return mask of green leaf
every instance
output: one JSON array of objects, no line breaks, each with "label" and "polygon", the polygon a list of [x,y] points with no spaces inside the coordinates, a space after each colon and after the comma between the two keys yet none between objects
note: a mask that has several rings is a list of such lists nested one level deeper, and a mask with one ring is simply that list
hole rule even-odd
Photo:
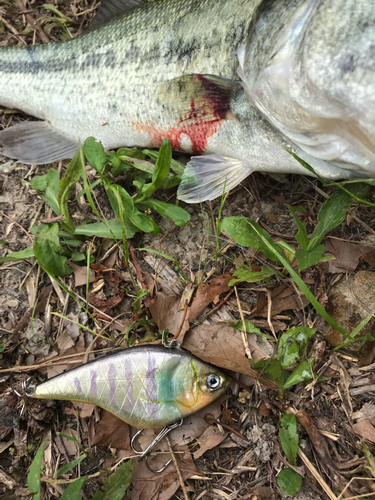
[{"label": "green leaf", "polygon": [[61,500],[82,500],[82,498],[81,493],[80,493],[83,486],[88,479],[88,476],[83,476],[72,483],[71,482],[65,490],[61,497]]},{"label": "green leaf", "polygon": [[[172,158],[171,161],[171,169],[176,175],[180,180],[185,170],[185,165],[184,165],[180,162]],[[157,161],[159,155],[159,151],[155,151],[147,150],[147,149],[142,151],[155,161]]]},{"label": "green leaf", "polygon": [[158,188],[162,186],[170,170],[171,164],[172,155],[172,151],[170,143],[168,139],[164,139],[164,140],[159,151],[158,157],[153,174],[151,183],[143,193],[143,195],[140,201],[142,201],[147,198],[151,196]]},{"label": "green leaf", "polygon": [[124,212],[124,216],[127,220],[134,211],[134,204],[133,200],[126,190],[120,186],[111,184],[109,180],[105,180],[105,184],[107,195],[117,218],[120,219],[118,196],[121,200],[121,205]]},{"label": "green leaf", "polygon": [[104,500],[122,500],[130,484],[132,476],[132,472],[136,464],[136,460],[132,459],[118,467],[114,473],[103,480],[105,492]]},{"label": "green leaf", "polygon": [[142,160],[145,160],[146,156],[144,153],[140,151],[135,148],[121,148],[117,150],[116,155],[122,160],[126,160],[128,157],[135,158]]},{"label": "green leaf", "polygon": [[141,289],[139,289],[137,295],[137,297],[134,302],[134,309],[137,314],[139,314],[142,312],[141,303],[141,298],[148,294],[149,290]]},{"label": "green leaf", "polygon": [[262,266],[262,271],[254,271],[248,267],[241,267],[234,271],[233,275],[238,277],[236,279],[232,279],[227,286],[232,286],[238,282],[244,282],[244,281],[252,283],[253,282],[263,281],[276,273],[272,269]]},{"label": "green leaf", "polygon": [[60,181],[59,177],[59,173],[54,169],[50,168],[47,174],[40,176],[36,176],[32,179],[30,183],[32,188],[36,190],[41,197],[52,209],[56,215],[60,216],[61,212],[58,201],[59,187]]},{"label": "green leaf", "polygon": [[[111,238],[122,239],[122,232],[121,225],[120,221],[114,219],[110,219],[105,222],[89,224],[83,224],[79,226],[75,229],[75,234],[89,236],[95,236],[107,238]],[[126,238],[129,239],[133,237],[136,231],[127,224],[125,223],[126,234]]]},{"label": "green leaf", "polygon": [[315,334],[316,330],[301,326],[303,327],[291,327],[288,331],[283,333],[279,341],[278,358],[283,368],[289,367],[300,360],[304,355],[310,338]]},{"label": "green leaf", "polygon": [[282,448],[287,458],[288,462],[292,465],[296,466],[297,464],[296,459],[298,451],[299,437],[297,431],[297,425],[296,418],[294,414],[287,414],[282,417],[280,421],[279,432],[279,436]]},{"label": "green leaf", "polygon": [[32,464],[31,464],[29,473],[27,479],[27,485],[29,489],[33,495],[33,500],[40,500],[41,496],[41,483],[40,479],[41,475],[41,470],[44,451],[45,446],[46,442],[45,440],[41,445],[33,460]]},{"label": "green leaf", "polygon": [[81,456],[74,460],[66,464],[57,471],[56,475],[56,479],[58,479],[64,474],[68,472],[78,465],[81,462],[85,459],[87,455],[86,454],[82,454]]},{"label": "green leaf", "polygon": [[35,256],[34,249],[32,248],[27,248],[25,249],[17,252],[13,252],[4,257],[0,258],[0,263],[6,262],[10,262],[21,261]]},{"label": "green leaf", "polygon": [[239,245],[251,247],[251,248],[261,250],[264,255],[271,260],[276,262],[280,262],[278,257],[263,241],[259,234],[260,234],[273,246],[275,245],[267,231],[266,231],[252,220],[241,216],[234,216],[222,220],[219,226],[219,231],[226,235],[230,236]]},{"label": "green leaf", "polygon": [[302,381],[311,380],[313,376],[312,368],[315,362],[315,358],[309,358],[303,362],[293,371],[284,384],[284,390]]},{"label": "green leaf", "polygon": [[143,214],[136,209],[133,212],[130,217],[130,221],[138,228],[142,230],[144,232],[153,233],[156,229],[153,221],[151,217],[147,215]]},{"label": "green leaf", "polygon": [[85,157],[93,168],[100,174],[103,170],[109,159],[105,153],[103,145],[95,140],[94,137],[88,137],[85,141],[83,147],[82,146],[83,153]]},{"label": "green leaf", "polygon": [[302,249],[297,250],[295,255],[298,261],[298,269],[301,271],[306,269],[314,265],[319,262],[323,255],[326,247],[322,244],[309,251]]},{"label": "green leaf", "polygon": [[92,500],[104,500],[105,498],[105,493],[101,491],[97,490],[92,498]]},{"label": "green leaf", "polygon": [[187,211],[180,207],[176,205],[167,203],[162,201],[150,198],[141,203],[156,211],[161,215],[169,220],[173,221],[178,226],[184,226],[186,222],[190,220],[190,215]]},{"label": "green leaf", "polygon": [[[347,210],[354,200],[350,194],[341,189],[332,195],[325,201],[320,210],[317,219],[318,223],[316,226],[310,239],[308,250],[315,248],[319,245],[327,232],[341,223],[345,218]],[[348,187],[348,191],[356,196],[365,197],[371,187],[363,182],[358,184],[353,184]]]},{"label": "green leaf", "polygon": [[80,178],[82,174],[84,169],[84,165],[82,163],[80,151],[77,152],[74,157],[68,166],[65,177],[61,178],[60,185],[58,196],[58,201],[61,213],[67,221],[63,224],[69,232],[74,232],[74,227],[71,222],[68,208],[68,204],[70,192]]},{"label": "green leaf", "polygon": [[286,374],[281,365],[280,361],[276,358],[269,358],[271,359],[249,360],[251,367],[261,374],[265,373],[278,385],[281,395],[283,394],[284,390],[284,383],[286,379]]},{"label": "green leaf", "polygon": [[287,204],[286,205],[292,214],[295,221],[297,223],[298,231],[295,236],[296,241],[298,242],[301,248],[306,250],[308,246],[309,242],[306,225],[302,222],[301,222],[296,213],[291,205]]},{"label": "green leaf", "polygon": [[[248,333],[254,333],[262,337],[263,339],[267,340],[271,338],[272,339],[274,338],[270,336],[266,334],[265,334],[256,327],[250,321],[245,319],[245,325],[247,334]],[[236,329],[241,332],[243,329],[243,325],[241,320],[229,324]]]},{"label": "green leaf", "polygon": [[34,247],[35,256],[39,264],[44,267],[45,270],[54,275],[59,276],[65,276],[67,271],[65,265],[67,258],[61,255],[62,249],[58,235],[59,231],[59,227],[57,223],[52,223],[48,224],[42,224],[35,238]]},{"label": "green leaf", "polygon": [[297,473],[290,468],[286,468],[281,471],[277,477],[277,483],[280,488],[285,495],[293,495],[301,489],[302,485],[302,477]]}]

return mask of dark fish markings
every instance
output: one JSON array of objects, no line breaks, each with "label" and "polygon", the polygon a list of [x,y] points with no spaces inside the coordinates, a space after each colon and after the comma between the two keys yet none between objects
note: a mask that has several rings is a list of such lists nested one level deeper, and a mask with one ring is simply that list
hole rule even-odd
[{"label": "dark fish markings", "polygon": [[96,379],[97,375],[97,371],[95,370],[90,370],[90,395],[93,397],[97,397],[97,381]]},{"label": "dark fish markings", "polygon": [[75,377],[74,380],[74,384],[78,393],[78,394],[82,394],[83,392],[82,387],[80,381],[78,377]]},{"label": "dark fish markings", "polygon": [[109,388],[110,388],[109,402],[111,405],[115,405],[116,385],[116,377],[117,373],[115,367],[113,363],[112,362],[109,366],[108,375]]}]

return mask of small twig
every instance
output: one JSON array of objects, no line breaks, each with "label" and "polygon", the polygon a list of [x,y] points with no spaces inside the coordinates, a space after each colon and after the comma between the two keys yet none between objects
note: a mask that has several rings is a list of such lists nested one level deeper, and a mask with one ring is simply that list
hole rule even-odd
[{"label": "small twig", "polygon": [[170,440],[168,436],[165,437],[169,449],[170,455],[171,453],[172,458],[176,471],[184,497],[185,500],[189,500],[189,499],[185,484],[181,474],[180,468],[179,468],[177,460],[173,451],[172,448]]},{"label": "small twig", "polygon": [[239,298],[238,295],[237,288],[234,284],[234,288],[236,296],[238,308],[239,310],[243,328],[242,327],[241,333],[244,346],[246,355],[248,359],[252,359],[252,357],[248,342],[246,325]]},{"label": "small twig", "polygon": [[270,329],[276,341],[278,340],[271,320],[272,300],[272,295],[270,290],[266,288],[261,288],[257,289],[260,291],[264,291],[267,295],[267,321],[270,327]]},{"label": "small twig", "polygon": [[33,239],[30,235],[27,230],[18,223],[11,218],[3,212],[0,214],[5,217],[20,228],[23,232],[25,232],[29,239],[30,239],[31,243],[34,243]]},{"label": "small twig", "polygon": [[184,324],[186,317],[188,308],[188,304],[186,304],[184,310],[184,314],[179,328],[177,334],[171,339],[173,340],[177,339],[180,334]]},{"label": "small twig", "polygon": [[338,500],[336,496],[325,481],[324,480],[312,463],[304,453],[301,449],[299,449],[298,454],[306,466],[317,481],[321,486],[327,495],[330,499],[331,500]]},{"label": "small twig", "polygon": [[33,17],[26,8],[23,3],[22,0],[15,0],[15,2],[19,8],[22,13],[26,16],[27,20],[34,30],[37,31],[43,43],[49,43],[50,40],[44,31],[40,23],[35,19]]},{"label": "small twig", "polygon": [[15,28],[8,22],[7,21],[4,16],[0,16],[0,19],[11,33],[26,46],[27,44],[24,39],[23,39]]},{"label": "small twig", "polygon": [[232,289],[222,300],[219,304],[218,304],[206,314],[203,318],[199,319],[200,322],[202,322],[224,305],[229,299],[231,295],[232,295],[234,290]]}]

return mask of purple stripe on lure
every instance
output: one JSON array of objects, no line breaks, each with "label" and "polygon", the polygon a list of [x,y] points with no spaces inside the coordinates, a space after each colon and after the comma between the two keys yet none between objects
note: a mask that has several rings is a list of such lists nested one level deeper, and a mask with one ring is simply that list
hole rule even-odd
[{"label": "purple stripe on lure", "polygon": [[124,399],[125,412],[126,411],[131,412],[133,408],[135,403],[135,399],[133,389],[133,378],[132,361],[129,359],[125,359],[125,378],[127,386],[126,387],[126,393]]},{"label": "purple stripe on lure", "polygon": [[90,370],[90,393],[92,397],[96,397],[97,395],[97,383],[96,378],[97,374],[96,370]]},{"label": "purple stripe on lure", "polygon": [[78,394],[82,394],[83,392],[82,387],[80,381],[76,376],[74,379],[74,383],[77,390]]},{"label": "purple stripe on lure", "polygon": [[114,364],[110,363],[108,373],[108,378],[110,390],[110,394],[109,401],[111,405],[115,405],[116,381],[116,377],[117,373]]},{"label": "purple stripe on lure", "polygon": [[157,418],[158,411],[159,407],[157,400],[157,396],[156,377],[155,379],[156,371],[156,360],[152,353],[148,353],[148,366],[146,374],[146,398],[156,402],[147,402],[147,413],[149,418]]}]

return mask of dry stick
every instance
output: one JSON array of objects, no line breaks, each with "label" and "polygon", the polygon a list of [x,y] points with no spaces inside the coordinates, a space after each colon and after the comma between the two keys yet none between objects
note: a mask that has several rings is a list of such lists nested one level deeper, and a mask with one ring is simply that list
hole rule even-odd
[{"label": "dry stick", "polygon": [[3,212],[0,214],[5,217],[20,228],[23,232],[25,232],[29,239],[30,239],[31,243],[34,243],[33,239],[30,235],[27,230],[18,223],[8,216]]},{"label": "dry stick", "polygon": [[306,466],[310,471],[314,477],[321,486],[327,495],[330,499],[331,500],[338,500],[336,496],[325,481],[324,480],[312,463],[304,453],[301,449],[298,449],[298,454]]},{"label": "dry stick", "polygon": [[15,0],[15,2],[19,8],[22,13],[26,16],[27,20],[29,23],[33,28],[33,29],[37,31],[41,39],[44,43],[48,43],[50,41],[39,22],[35,19],[33,18],[29,12],[25,7],[22,1],[23,0]]},{"label": "dry stick", "polygon": [[176,471],[184,497],[185,500],[189,500],[189,499],[185,484],[180,471],[177,460],[173,451],[172,448],[170,440],[168,436],[165,437],[169,449],[170,455],[171,453],[172,458]]},{"label": "dry stick", "polygon": [[263,291],[266,292],[267,296],[268,303],[267,304],[267,321],[270,327],[272,333],[276,340],[277,342],[277,339],[275,331],[271,320],[272,300],[271,290],[269,290],[266,288],[260,288],[259,291]]},{"label": "dry stick", "polygon": [[4,16],[0,16],[0,19],[11,33],[26,46],[27,44],[24,39],[23,39],[15,28],[8,22],[7,21]]},{"label": "dry stick", "polygon": [[246,355],[248,359],[252,359],[252,357],[248,342],[247,335],[246,325],[241,306],[239,299],[236,285],[234,285],[235,294],[236,294],[237,303],[241,318],[243,327],[241,331],[242,338],[245,350]]},{"label": "dry stick", "polygon": [[234,290],[232,289],[222,300],[219,304],[209,311],[203,318],[199,319],[200,322],[202,322],[215,312],[227,302],[232,294]]},{"label": "dry stick", "polygon": [[179,328],[177,334],[171,339],[173,340],[177,339],[180,334],[184,324],[186,317],[188,308],[188,304],[186,304],[184,310],[184,314],[182,320],[182,321]]}]

